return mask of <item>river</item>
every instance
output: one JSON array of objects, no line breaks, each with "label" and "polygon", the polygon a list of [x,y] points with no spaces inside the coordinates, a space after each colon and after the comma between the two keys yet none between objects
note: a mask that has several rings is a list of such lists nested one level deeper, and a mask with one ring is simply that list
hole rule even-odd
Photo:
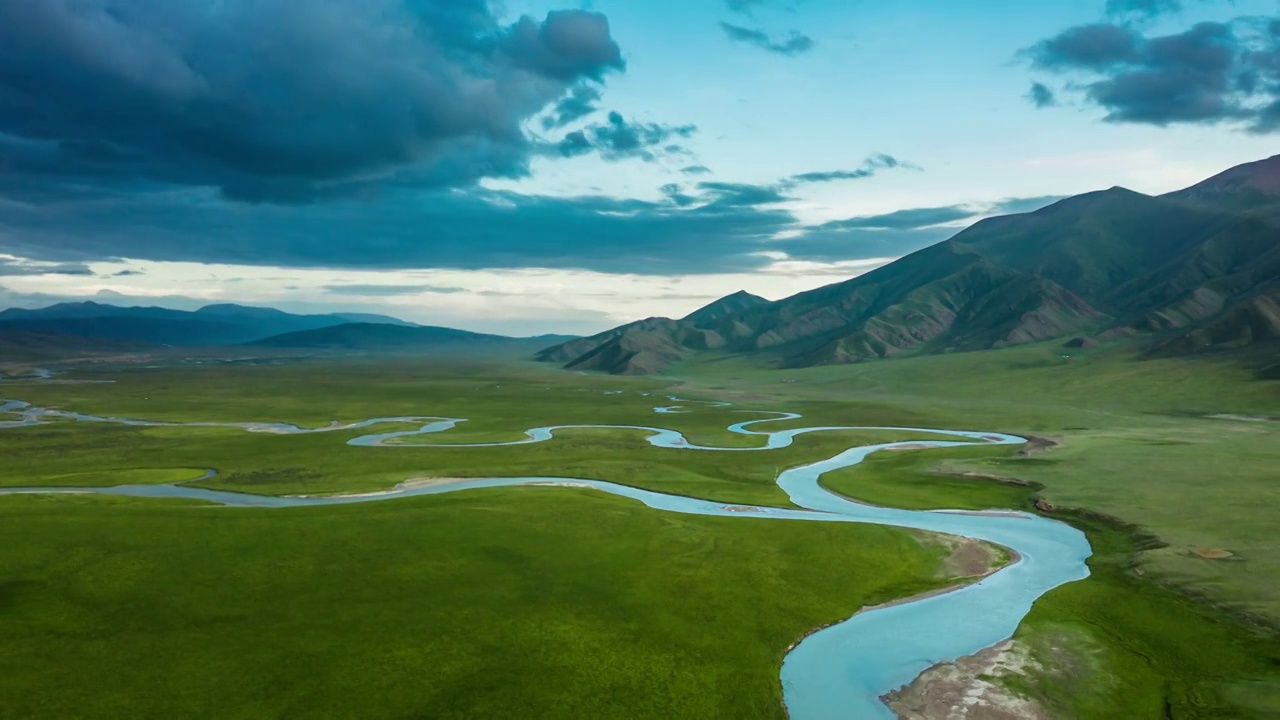
[{"label": "river", "polygon": [[[287,497],[254,495],[170,484],[83,488],[5,488],[0,493],[98,493],[139,497],[195,499],[238,508],[278,508],[387,501],[399,498],[505,486],[587,487],[635,500],[660,511],[732,517],[747,521],[775,520],[871,523],[957,535],[996,543],[1017,552],[1017,561],[978,582],[947,593],[862,612],[806,637],[785,656],[781,671],[784,702],[792,720],[877,719],[894,717],[878,697],[907,683],[931,665],[972,653],[1010,637],[1035,600],[1054,587],[1087,577],[1091,549],[1083,533],[1066,524],[1023,512],[910,511],[866,505],[834,494],[819,484],[821,474],[857,464],[873,452],[900,447],[953,447],[968,443],[1021,444],[1025,439],[1003,433],[917,428],[823,426],[768,431],[758,426],[802,417],[793,413],[758,412],[770,416],[730,425],[728,431],[762,438],[761,446],[745,448],[695,445],[675,430],[647,426],[574,425],[533,428],[519,441],[453,445],[449,447],[491,447],[551,441],[558,430],[587,427],[632,429],[644,433],[652,446],[689,451],[758,452],[790,446],[797,436],[818,431],[871,430],[933,433],[955,437],[956,441],[909,441],[852,447],[828,459],[782,471],[776,480],[798,509],[733,505],[654,492],[599,480],[556,477],[516,477],[480,479],[361,495],[329,497]],[[235,427],[248,431],[290,435],[356,430],[389,423],[422,423],[418,429],[358,436],[347,442],[353,446],[423,450],[431,445],[398,444],[387,441],[448,431],[465,419],[428,416],[388,417],[308,429],[285,423],[170,422],[108,417],[35,407],[19,400],[0,400],[0,412],[19,418],[0,421],[0,429],[31,426],[57,419],[156,427]],[[654,408],[660,414],[685,412],[680,404]],[[672,403],[694,403],[671,396]]]}]

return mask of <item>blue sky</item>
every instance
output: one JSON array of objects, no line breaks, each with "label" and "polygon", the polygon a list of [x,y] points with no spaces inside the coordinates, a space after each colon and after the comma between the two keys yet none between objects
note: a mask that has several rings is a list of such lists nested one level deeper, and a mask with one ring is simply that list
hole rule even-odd
[{"label": "blue sky", "polygon": [[417,321],[508,333],[590,332],[650,314],[678,315],[739,288],[774,298],[849,277],[945,237],[984,215],[1031,210],[1066,195],[1118,185],[1153,194],[1178,189],[1239,163],[1274,155],[1280,136],[1280,4],[1273,0],[1073,0],[1056,3],[792,0],[593,0],[587,3],[462,0],[277,1],[117,0],[0,0],[0,128],[0,304],[33,306],[71,297],[186,307],[226,300],[296,309],[390,312]]}]

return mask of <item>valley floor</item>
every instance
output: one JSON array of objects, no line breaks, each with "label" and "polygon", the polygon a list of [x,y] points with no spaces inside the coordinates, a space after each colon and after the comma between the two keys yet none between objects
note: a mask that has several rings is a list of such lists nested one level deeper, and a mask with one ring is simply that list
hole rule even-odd
[{"label": "valley floor", "polygon": [[[600,717],[633,707],[630,717],[780,717],[777,664],[794,639],[865,606],[948,585],[947,550],[905,531],[877,527],[747,526],[716,518],[674,518],[585,491],[509,489],[359,507],[316,508],[264,521],[252,514],[173,502],[38,496],[0,498],[0,623],[11,642],[0,656],[0,717],[113,717],[144,696],[133,717],[193,715],[215,702],[230,716]],[[1006,690],[1061,717],[1264,717],[1279,710],[1280,553],[1274,543],[1280,428],[1266,418],[1280,413],[1280,384],[1260,382],[1229,361],[1132,361],[1121,347],[1072,352],[1043,347],[798,371],[763,371],[729,362],[681,368],[679,377],[624,379],[519,365],[486,366],[379,360],[156,368],[108,366],[58,377],[114,383],[0,381],[0,396],[92,413],[170,420],[288,421],[309,427],[400,414],[473,418],[449,433],[447,443],[519,439],[526,427],[550,424],[631,424],[669,426],[704,444],[753,443],[723,430],[754,405],[804,413],[803,424],[981,428],[1048,437],[1061,446],[1034,452],[989,447],[883,454],[823,481],[850,497],[888,506],[1035,509],[1085,528],[1095,549],[1091,577],[1042,597],[1014,638],[1032,671],[1002,678]],[[446,447],[371,453],[342,444],[356,432],[286,437],[215,428],[143,428],[57,422],[0,432],[1,485],[77,485],[179,481],[264,494],[379,492],[411,478],[538,474],[594,478],[740,504],[787,505],[773,481],[778,471],[866,442],[914,439],[868,431],[806,435],[791,448],[765,453],[662,453],[627,430],[575,430],[553,443],[470,452]],[[669,395],[736,402],[731,409],[665,399]],[[376,710],[349,706],[354,698],[378,697]],[[656,416],[651,408],[667,403],[684,411]],[[167,679],[158,692],[143,691],[158,675]]]}]

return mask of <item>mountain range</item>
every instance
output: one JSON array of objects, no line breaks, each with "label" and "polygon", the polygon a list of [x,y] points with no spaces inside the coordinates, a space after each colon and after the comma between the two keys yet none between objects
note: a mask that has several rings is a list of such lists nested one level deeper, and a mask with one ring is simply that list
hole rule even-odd
[{"label": "mountain range", "polygon": [[227,304],[210,305],[191,312],[155,307],[121,307],[93,302],[61,303],[41,309],[12,309],[0,311],[0,360],[49,358],[79,353],[103,354],[154,350],[161,346],[242,346],[266,349],[367,351],[374,352],[481,352],[524,357],[546,347],[575,339],[565,334],[518,338],[413,324],[390,316],[348,313],[297,315],[275,309]]},{"label": "mountain range", "polygon": [[89,301],[58,304],[39,309],[8,309],[0,312],[0,332],[10,336],[19,333],[69,336],[93,339],[106,339],[158,345],[225,345],[245,343],[285,333],[316,329],[351,323],[374,323],[407,326],[412,324],[389,316],[352,314],[296,315],[275,309],[226,304],[208,305],[192,312],[156,307],[121,307]]},{"label": "mountain range", "polygon": [[772,302],[740,291],[680,319],[650,318],[546,349],[537,358],[571,368],[622,374],[654,374],[680,360],[710,353],[748,355],[782,368],[865,361],[911,354],[968,351],[1058,339],[1084,344],[1127,335],[1144,336],[1148,354],[1179,354],[1280,342],[1280,155],[1231,169],[1188,188],[1161,196],[1149,196],[1118,187],[1067,198],[1034,212],[983,219],[947,240],[852,279]]},{"label": "mountain range", "polygon": [[304,349],[323,349],[403,351],[431,349],[489,349],[500,345],[504,351],[513,352],[521,350],[532,352],[549,346],[572,340],[572,336],[554,335],[520,338],[473,332],[441,327],[397,325],[373,323],[346,323],[338,325],[275,335],[249,344],[258,347]]}]

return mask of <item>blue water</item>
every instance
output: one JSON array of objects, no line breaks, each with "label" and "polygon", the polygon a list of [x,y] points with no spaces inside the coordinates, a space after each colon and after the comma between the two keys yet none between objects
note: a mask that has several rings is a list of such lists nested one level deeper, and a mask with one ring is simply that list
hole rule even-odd
[{"label": "blue water", "polygon": [[[934,433],[956,437],[958,441],[911,441],[850,448],[829,459],[783,471],[776,481],[800,510],[733,505],[648,491],[597,480],[554,477],[491,478],[348,497],[272,497],[204,489],[182,485],[131,485],[101,488],[0,488],[0,494],[35,493],[98,493],[139,497],[196,499],[232,507],[277,508],[375,502],[483,488],[518,486],[584,486],[636,500],[656,510],[737,518],[743,521],[783,520],[872,523],[958,535],[998,543],[1018,553],[1018,561],[978,582],[945,594],[860,613],[805,638],[785,656],[781,672],[784,701],[793,720],[893,718],[878,696],[905,684],[933,664],[972,653],[1008,638],[1037,598],[1056,586],[1086,577],[1090,547],[1083,533],[1065,524],[1022,512],[907,511],[861,504],[828,492],[818,483],[821,474],[857,464],[872,452],[901,446],[952,447],[975,441],[997,444],[1020,444],[1024,439],[1005,434],[920,428],[862,427],[813,427],[771,431],[753,429],[760,424],[801,418],[794,413],[755,413],[775,416],[729,425],[730,432],[761,438],[762,445],[748,448],[725,448],[695,445],[674,430],[642,426],[550,426],[527,430],[524,439],[509,442],[452,444],[447,447],[490,447],[546,442],[559,430],[584,427],[632,429],[646,433],[651,446],[685,450],[747,452],[786,448],[802,433],[841,430],[877,430]],[[182,423],[105,417],[34,407],[17,400],[0,401],[0,413],[20,416],[17,420],[0,421],[0,428],[30,426],[57,419],[145,426],[238,427],[254,433],[306,434],[370,428],[383,423],[422,423],[417,429],[359,436],[347,442],[355,446],[422,449],[431,445],[387,444],[388,440],[444,432],[465,421],[460,418],[412,416],[380,418],[307,429],[285,423]],[[654,408],[659,413],[683,412],[685,404]],[[672,402],[691,403],[672,396]]]}]

